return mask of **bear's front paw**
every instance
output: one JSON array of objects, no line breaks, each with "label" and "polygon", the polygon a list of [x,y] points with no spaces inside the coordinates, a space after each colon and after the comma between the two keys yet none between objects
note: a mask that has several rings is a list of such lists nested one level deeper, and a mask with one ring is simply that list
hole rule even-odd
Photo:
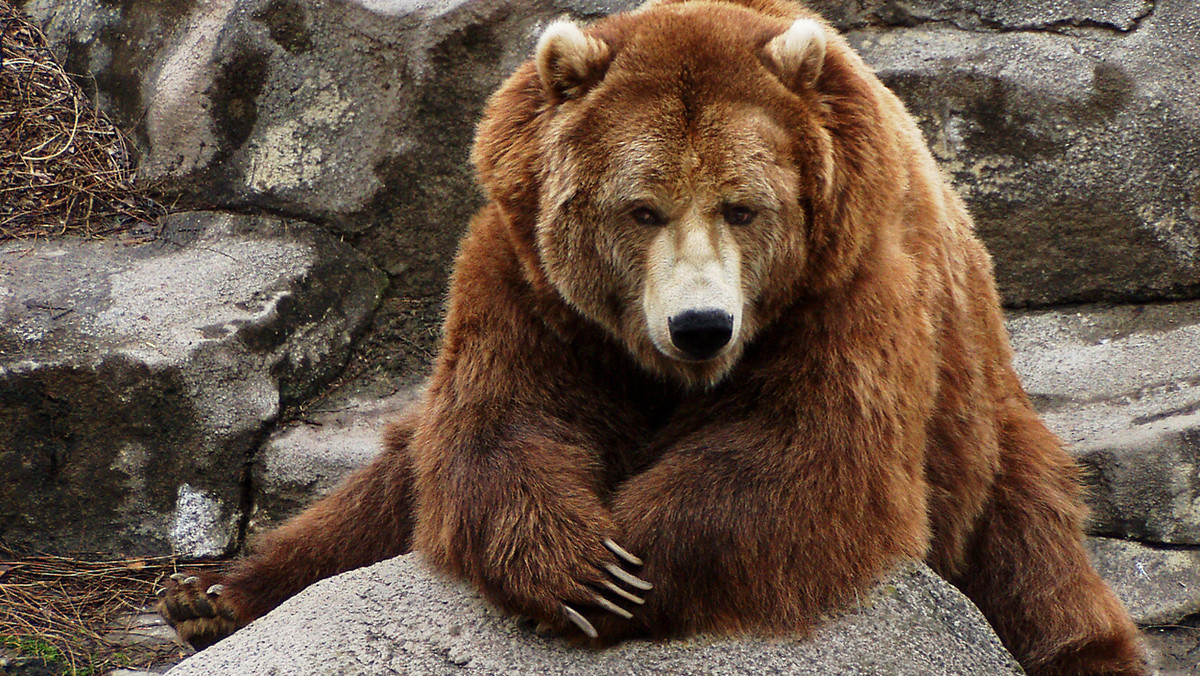
[{"label": "bear's front paw", "polygon": [[234,605],[226,596],[226,588],[216,577],[200,574],[174,573],[157,593],[160,598],[158,611],[176,631],[180,639],[198,650],[202,650],[229,635],[242,625]]},{"label": "bear's front paw", "polygon": [[[591,585],[591,598],[584,601],[589,605],[626,620],[633,619],[633,613],[620,604],[641,605],[646,601],[639,595],[652,589],[652,584],[625,570],[622,566],[640,567],[644,564],[641,559],[631,554],[611,539],[604,539],[603,545],[618,558],[618,563],[604,562],[601,566],[611,579],[602,578]],[[576,609],[564,602],[562,608],[563,616],[591,639],[598,638],[598,632],[590,621]],[[638,593],[630,592],[626,587],[631,588]]]},{"label": "bear's front paw", "polygon": [[634,610],[645,602],[643,595],[653,588],[653,584],[626,570],[642,566],[642,561],[610,539],[604,539],[602,548],[597,547],[588,564],[579,566],[574,575],[565,575],[557,590],[539,600],[536,593],[532,598],[522,601],[519,592],[515,594],[514,603],[520,613],[531,616],[536,621],[538,633],[568,630],[573,626],[590,639],[600,638],[597,623],[604,628],[605,638],[613,638],[608,635],[623,633],[610,620],[620,623],[634,618]]}]

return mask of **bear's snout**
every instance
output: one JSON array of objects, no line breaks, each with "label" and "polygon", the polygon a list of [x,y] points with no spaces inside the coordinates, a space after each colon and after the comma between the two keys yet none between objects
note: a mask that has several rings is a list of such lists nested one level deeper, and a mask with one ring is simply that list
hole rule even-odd
[{"label": "bear's snout", "polygon": [[733,334],[734,319],[732,315],[720,309],[706,309],[702,310],[688,310],[668,319],[669,334],[673,345],[690,358],[699,361],[707,360],[715,356],[730,340]]}]

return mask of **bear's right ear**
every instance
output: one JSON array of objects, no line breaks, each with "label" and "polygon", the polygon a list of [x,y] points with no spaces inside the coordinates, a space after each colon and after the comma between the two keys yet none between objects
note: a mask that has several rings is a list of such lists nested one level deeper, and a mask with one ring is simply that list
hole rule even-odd
[{"label": "bear's right ear", "polygon": [[802,18],[797,20],[783,33],[770,40],[764,48],[763,52],[768,65],[790,90],[798,91],[812,87],[820,76],[826,55],[827,39],[822,25],[814,20]]},{"label": "bear's right ear", "polygon": [[580,97],[603,77],[611,59],[610,49],[604,41],[585,35],[577,24],[567,19],[560,19],[551,24],[543,33],[537,45],[535,59],[538,73],[544,88],[556,103],[561,101]]}]

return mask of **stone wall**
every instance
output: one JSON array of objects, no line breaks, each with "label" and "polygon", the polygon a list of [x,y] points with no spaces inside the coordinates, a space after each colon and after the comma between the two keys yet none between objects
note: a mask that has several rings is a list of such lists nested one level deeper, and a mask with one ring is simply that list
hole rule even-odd
[{"label": "stone wall", "polygon": [[[410,399],[432,353],[444,286],[457,240],[480,199],[467,159],[472,132],[487,94],[526,56],[541,27],[564,13],[588,20],[636,4],[630,0],[77,0],[25,0],[16,4],[43,24],[57,52],[106,113],[131,131],[140,152],[139,174],[179,211],[153,241],[9,243],[0,250],[0,538],[58,552],[101,549],[130,554],[225,554],[318,494],[378,447],[371,431]],[[1200,5],[1190,0],[1132,0],[1006,3],[999,0],[814,0],[917,116],[939,161],[967,200],[994,256],[1018,355],[1018,366],[1052,427],[1077,449],[1091,476],[1097,562],[1145,625],[1175,627],[1149,632],[1164,665],[1195,663],[1200,592],[1193,577],[1200,538],[1200,303],[1200,242]]]}]

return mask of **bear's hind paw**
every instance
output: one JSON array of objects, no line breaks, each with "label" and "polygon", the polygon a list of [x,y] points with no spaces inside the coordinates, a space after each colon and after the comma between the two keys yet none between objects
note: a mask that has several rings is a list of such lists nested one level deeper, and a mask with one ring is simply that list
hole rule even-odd
[{"label": "bear's hind paw", "polygon": [[231,634],[240,626],[235,608],[225,597],[226,585],[204,579],[200,576],[182,573],[175,573],[169,577],[164,587],[156,592],[160,599],[157,608],[159,612],[175,630],[180,639],[198,650],[202,650]]}]

